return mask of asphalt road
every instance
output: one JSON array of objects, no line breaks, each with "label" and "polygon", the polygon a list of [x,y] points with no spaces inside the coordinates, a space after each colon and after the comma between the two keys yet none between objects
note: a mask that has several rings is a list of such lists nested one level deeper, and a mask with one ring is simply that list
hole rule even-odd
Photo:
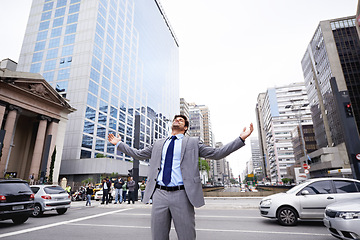
[{"label": "asphalt road", "polygon": [[[23,240],[56,240],[71,239],[82,240],[139,239],[144,240],[151,239],[150,232],[150,221],[151,205],[146,205],[139,202],[132,204],[118,204],[100,205],[99,202],[93,201],[92,207],[85,207],[85,202],[73,202],[71,208],[63,215],[59,215],[55,212],[46,212],[41,218],[31,218],[23,224],[19,225],[14,225],[11,220],[0,221],[0,239]],[[231,240],[247,239],[256,240],[276,240],[331,240],[335,239],[327,231],[321,221],[306,221],[300,222],[298,226],[292,227],[285,227],[281,226],[274,220],[266,219],[260,216],[257,208],[260,198],[207,198],[205,206],[196,210],[196,223],[197,239],[202,240],[214,239]],[[170,239],[177,239],[175,230],[171,229]]]}]

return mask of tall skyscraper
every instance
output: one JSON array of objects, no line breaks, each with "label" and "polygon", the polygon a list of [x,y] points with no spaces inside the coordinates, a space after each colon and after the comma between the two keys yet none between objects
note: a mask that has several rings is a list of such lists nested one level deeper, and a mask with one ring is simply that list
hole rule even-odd
[{"label": "tall skyscraper", "polygon": [[344,132],[340,119],[341,115],[346,113],[337,110],[333,91],[330,84],[330,79],[334,77],[339,91],[347,91],[351,102],[352,111],[357,127],[356,131],[359,133],[360,125],[360,50],[359,32],[356,26],[357,23],[355,15],[350,17],[321,21],[318,26],[307,48],[304,56],[302,60],[302,65],[307,93],[308,93],[315,134],[315,138],[320,150],[314,152],[311,156],[314,164],[310,169],[311,176],[321,176],[322,172],[317,173],[313,171],[320,170],[325,171],[333,169],[350,167],[348,155],[343,153],[346,152]]},{"label": "tall skyscraper", "polygon": [[266,140],[266,150],[265,157],[268,161],[270,173],[269,177],[273,183],[281,182],[281,178],[289,177],[287,173],[287,167],[292,166],[295,162],[294,154],[291,139],[291,132],[300,124],[312,123],[309,106],[304,83],[294,83],[287,85],[268,89],[263,100],[261,111],[261,118],[264,122],[263,125],[265,136],[263,136]]},{"label": "tall skyscraper", "polygon": [[179,110],[178,47],[178,42],[166,16],[158,0],[94,0],[90,1],[70,0],[33,0],[29,19],[17,70],[41,73],[49,83],[66,97],[77,111],[69,116],[62,159],[94,158],[102,155],[123,160],[130,160],[129,156],[114,152],[114,147],[106,141],[108,133],[119,133],[123,140],[129,145],[140,148],[150,145],[156,139],[167,135],[169,122]]},{"label": "tall skyscraper", "polygon": [[263,166],[263,158],[260,152],[259,141],[257,138],[250,138],[251,150],[251,155],[253,167],[254,175],[256,175],[258,181],[262,181],[264,177]]}]

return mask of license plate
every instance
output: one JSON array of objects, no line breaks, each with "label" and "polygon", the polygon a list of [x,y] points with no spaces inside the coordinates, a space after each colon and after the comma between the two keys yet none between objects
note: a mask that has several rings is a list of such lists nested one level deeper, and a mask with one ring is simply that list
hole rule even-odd
[{"label": "license plate", "polygon": [[16,205],[18,206],[14,206],[13,205],[12,210],[20,210],[24,209],[24,205]]}]

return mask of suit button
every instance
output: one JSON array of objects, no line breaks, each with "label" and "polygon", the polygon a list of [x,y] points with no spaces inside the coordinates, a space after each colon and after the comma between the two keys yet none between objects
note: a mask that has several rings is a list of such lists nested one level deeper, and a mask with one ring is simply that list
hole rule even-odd
[{"label": "suit button", "polygon": [[160,170],[160,168],[157,169]]}]

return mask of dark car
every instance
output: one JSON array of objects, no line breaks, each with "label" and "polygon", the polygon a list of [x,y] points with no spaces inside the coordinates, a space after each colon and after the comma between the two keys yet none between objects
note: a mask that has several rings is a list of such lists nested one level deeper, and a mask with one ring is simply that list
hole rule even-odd
[{"label": "dark car", "polygon": [[26,181],[19,179],[12,179],[8,180],[4,179],[0,179],[0,220],[5,220],[10,219],[16,224],[20,224],[25,222],[29,217],[32,213],[34,209],[34,195]]}]

